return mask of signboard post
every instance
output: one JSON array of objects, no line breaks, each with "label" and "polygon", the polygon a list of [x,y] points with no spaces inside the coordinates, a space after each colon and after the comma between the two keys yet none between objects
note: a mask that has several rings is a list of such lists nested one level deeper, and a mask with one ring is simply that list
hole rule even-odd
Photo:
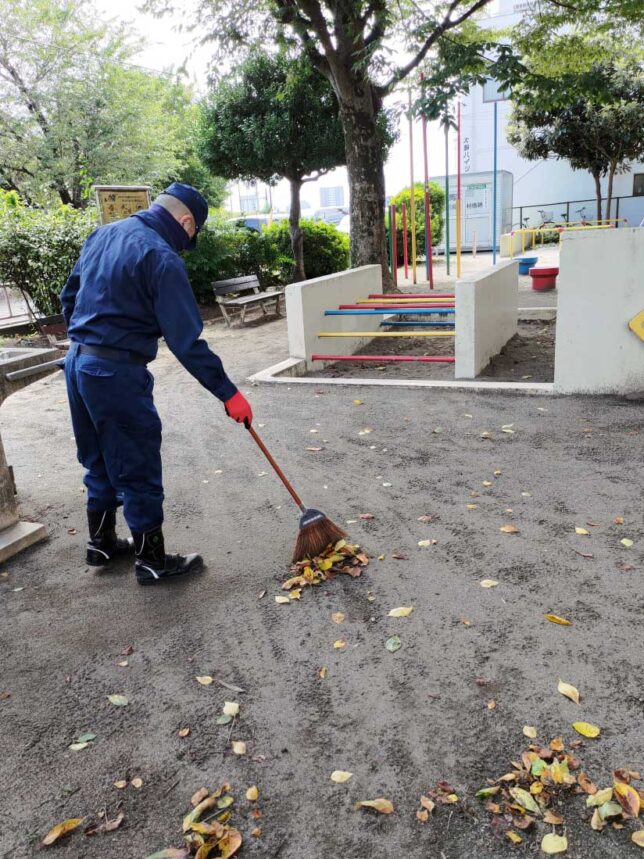
[{"label": "signboard post", "polygon": [[493,102],[493,238],[492,242],[493,250],[493,264],[496,265],[497,249],[497,185],[498,163],[498,102],[508,99],[507,94],[499,88],[498,82],[493,79],[488,79],[483,85],[483,102]]},{"label": "signboard post", "polygon": [[95,192],[100,224],[105,225],[128,217],[138,211],[148,208],[151,203],[150,186],[95,185],[93,187]]}]

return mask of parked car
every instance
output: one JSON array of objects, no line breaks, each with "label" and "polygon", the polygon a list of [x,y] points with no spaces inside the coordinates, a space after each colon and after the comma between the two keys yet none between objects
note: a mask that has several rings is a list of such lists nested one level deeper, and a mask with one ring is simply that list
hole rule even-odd
[{"label": "parked car", "polygon": [[[227,223],[234,225],[238,229],[246,229],[260,233],[263,226],[268,226],[271,222],[268,214],[255,214],[251,215],[228,219]],[[288,219],[288,213],[273,213],[271,221],[276,222],[281,220]]]},{"label": "parked car", "polygon": [[322,207],[314,210],[314,212],[310,215],[307,214],[306,217],[312,217],[313,220],[320,220],[336,225],[349,213],[347,208],[343,207],[329,206],[331,207]]},{"label": "parked car", "polygon": [[350,215],[347,214],[341,219],[337,225],[337,230],[350,236]]}]

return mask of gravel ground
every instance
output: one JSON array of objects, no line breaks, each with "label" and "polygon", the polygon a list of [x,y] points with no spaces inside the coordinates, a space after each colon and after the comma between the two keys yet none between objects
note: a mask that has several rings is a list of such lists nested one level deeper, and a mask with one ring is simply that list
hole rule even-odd
[{"label": "gravel ground", "polygon": [[[509,855],[538,856],[543,824],[518,849],[494,832],[474,793],[487,779],[501,776],[527,745],[521,727],[534,724],[543,742],[557,735],[573,740],[572,721],[583,720],[602,726],[601,736],[577,749],[586,773],[604,787],[616,766],[643,767],[643,698],[641,679],[643,528],[641,404],[610,398],[545,398],[421,390],[267,386],[250,391],[261,432],[307,499],[347,526],[373,559],[360,579],[340,578],[304,593],[300,602],[280,606],[273,601],[286,574],[297,521],[290,500],[241,429],[225,419],[222,408],[164,351],[155,364],[157,403],[164,422],[167,537],[170,550],[202,550],[209,567],[204,577],[162,588],[138,588],[127,565],[99,575],[84,566],[84,501],[61,375],[37,382],[2,405],[3,441],[15,474],[24,516],[47,523],[51,539],[4,564],[0,581],[2,613],[0,652],[0,796],[0,857],[18,859],[34,855],[36,840],[63,818],[123,810],[126,820],[119,831],[89,839],[78,831],[51,850],[56,857],[140,859],[166,846],[181,844],[181,820],[193,791],[230,781],[238,801],[235,819],[245,838],[241,856],[304,859],[394,857],[413,859],[500,859]],[[238,331],[209,326],[208,335],[238,381],[286,356],[284,321]],[[639,856],[630,839],[632,821],[621,831],[592,832],[582,797],[576,797],[564,810],[571,859]],[[424,826],[415,817],[421,795],[445,778],[464,802],[437,810]],[[351,809],[356,800],[390,798],[396,811],[387,817]],[[245,789],[257,784],[263,836],[254,839]],[[215,724],[225,700],[240,701],[240,717],[232,729]],[[244,688],[243,694],[197,683],[194,676],[207,674]],[[580,706],[556,692],[559,676],[579,688]],[[67,746],[86,730],[97,735],[89,747],[76,753]],[[337,768],[355,773],[347,784],[333,784],[328,776]],[[230,739],[247,741],[248,756],[230,755]],[[142,788],[115,789],[115,780],[141,777]],[[383,645],[391,634],[401,635],[402,649],[390,654]],[[388,618],[391,607],[414,605],[407,619]],[[548,624],[546,611],[572,619],[569,627]],[[128,696],[129,706],[115,708],[106,698],[115,692]],[[498,531],[507,522],[520,529],[515,536]],[[347,616],[340,627],[330,617],[339,610]],[[497,588],[480,588],[485,578],[498,580]]]}]

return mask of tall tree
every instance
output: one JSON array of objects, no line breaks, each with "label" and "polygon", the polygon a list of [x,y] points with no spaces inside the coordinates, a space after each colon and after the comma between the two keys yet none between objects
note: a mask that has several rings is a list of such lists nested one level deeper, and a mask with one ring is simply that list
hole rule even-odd
[{"label": "tall tree", "polygon": [[[614,175],[629,169],[629,163],[644,158],[644,71],[638,62],[609,61],[596,64],[581,73],[569,72],[555,76],[533,75],[513,90],[513,107],[508,139],[526,159],[535,160],[551,157],[568,160],[573,169],[589,171],[594,178],[598,219],[610,218]],[[606,208],[602,213],[601,179],[608,176]]]},{"label": "tall tree", "polygon": [[[119,27],[102,25],[90,0],[0,0],[0,186],[18,191],[28,201],[43,205],[56,195],[62,202],[79,208],[87,204],[91,183],[148,183],[155,186],[199,169],[194,143],[195,108],[189,91],[177,77],[151,73],[129,65],[133,49]],[[222,183],[216,190],[219,203],[223,195]]]},{"label": "tall tree", "polygon": [[314,180],[345,161],[344,145],[336,98],[327,81],[313,68],[305,57],[290,59],[281,53],[273,57],[258,52],[248,58],[234,74],[215,85],[203,105],[202,156],[212,171],[230,179],[259,180],[271,184],[280,178],[288,179],[290,186],[290,206],[289,223],[294,262],[293,279],[297,281],[305,279],[303,235],[300,225],[301,208],[300,193],[303,184]]},{"label": "tall tree", "polygon": [[[228,58],[232,49],[244,49],[255,42],[275,38],[296,37],[314,66],[330,81],[338,100],[345,141],[346,157],[351,192],[352,260],[355,265],[378,262],[382,264],[385,289],[393,288],[387,265],[384,223],[384,185],[383,156],[377,133],[377,123],[384,99],[421,66],[440,41],[459,32],[465,23],[490,4],[493,0],[436,0],[422,5],[413,0],[309,0],[195,0],[199,11],[196,25],[203,37],[215,40]],[[575,0],[574,6],[561,0],[542,0],[530,13],[542,19],[565,9],[569,19],[575,16],[609,16],[623,12],[636,16],[641,8],[641,0]],[[172,7],[172,0],[147,0],[147,8],[160,10]],[[393,58],[402,54],[405,58],[398,64]],[[271,32],[271,15],[275,26]]]}]

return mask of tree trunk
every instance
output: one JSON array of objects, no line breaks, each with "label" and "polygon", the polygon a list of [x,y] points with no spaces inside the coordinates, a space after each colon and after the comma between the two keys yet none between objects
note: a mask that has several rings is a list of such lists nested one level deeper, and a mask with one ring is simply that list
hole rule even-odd
[{"label": "tree trunk", "polygon": [[292,282],[298,282],[306,279],[304,267],[303,246],[303,233],[300,226],[301,208],[300,195],[302,183],[302,179],[289,179],[290,187],[290,198],[289,227],[294,263],[292,274]]},{"label": "tree trunk", "polygon": [[596,194],[597,210],[597,217],[601,222],[602,216],[602,200],[600,174],[598,173],[592,173],[595,181]]},{"label": "tree trunk", "polygon": [[343,92],[339,94],[340,112],[345,142],[346,159],[350,190],[350,214],[351,264],[355,267],[371,264],[380,264],[382,268],[382,284],[384,292],[391,292],[395,290],[389,269],[384,217],[385,199],[384,167],[382,149],[376,121],[378,112],[374,107],[371,89],[368,83],[360,87],[352,87],[352,93]]},{"label": "tree trunk", "polygon": [[607,196],[606,209],[605,214],[607,219],[611,219],[611,210],[613,191],[613,183],[614,177],[617,167],[617,162],[611,162],[608,175]]}]

